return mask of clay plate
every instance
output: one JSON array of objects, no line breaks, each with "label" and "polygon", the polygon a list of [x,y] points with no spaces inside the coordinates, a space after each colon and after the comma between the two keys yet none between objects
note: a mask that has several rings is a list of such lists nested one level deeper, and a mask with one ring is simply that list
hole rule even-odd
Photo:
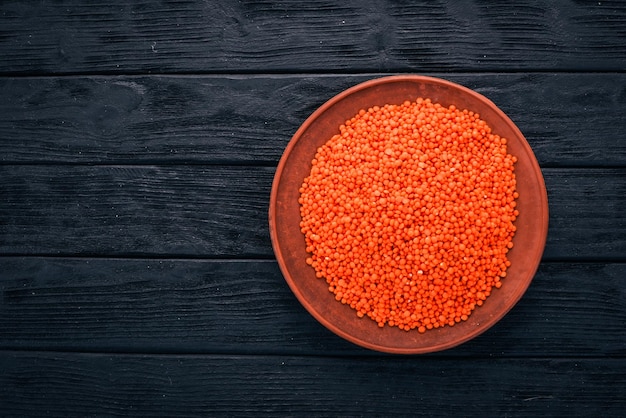
[{"label": "clay plate", "polygon": [[[277,167],[270,198],[269,223],[273,249],[282,272],[289,286],[302,305],[322,324],[337,335],[360,346],[387,353],[410,354],[434,352],[454,347],[479,335],[499,321],[521,298],[536,273],[545,245],[548,227],[548,205],[545,185],[540,168],[530,147],[523,135],[513,122],[487,98],[465,87],[437,78],[407,75],[386,77],[368,81],[348,89],[329,100],[310,116],[297,131],[289,143]],[[458,108],[478,112],[495,133],[508,139],[508,152],[518,158],[515,168],[519,196],[517,209],[521,212],[516,221],[517,231],[513,241],[516,246],[507,254],[511,263],[501,289],[495,289],[482,307],[477,307],[468,320],[455,325],[429,330],[422,335],[415,330],[407,332],[394,327],[379,328],[370,318],[358,318],[354,310],[336,301],[333,294],[328,291],[325,280],[316,278],[313,268],[306,264],[305,239],[299,228],[300,216],[298,200],[298,190],[311,168],[311,162],[317,149],[339,131],[339,126],[360,111],[376,105],[399,104],[406,100],[414,100],[419,97],[428,98],[445,106],[453,104]]]}]

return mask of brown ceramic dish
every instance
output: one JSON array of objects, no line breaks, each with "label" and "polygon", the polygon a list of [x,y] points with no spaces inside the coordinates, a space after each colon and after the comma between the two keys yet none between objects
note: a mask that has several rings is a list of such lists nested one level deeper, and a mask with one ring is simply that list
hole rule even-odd
[{"label": "brown ceramic dish", "polygon": [[[368,81],[344,91],[327,102],[311,115],[297,131],[288,145],[277,168],[270,197],[269,223],[273,248],[281,270],[288,284],[303,306],[321,323],[333,332],[351,342],[373,350],[402,354],[418,354],[448,349],[474,338],[495,324],[516,304],[525,292],[535,274],[544,250],[548,226],[548,205],[545,185],[540,168],[529,145],[520,131],[510,119],[489,100],[472,90],[441,79],[419,76],[393,76]],[[299,188],[311,169],[311,162],[317,149],[339,131],[339,126],[361,110],[377,105],[399,104],[406,100],[414,100],[419,97],[428,98],[445,106],[454,105],[459,108],[478,112],[496,134],[508,139],[508,152],[518,158],[515,168],[517,181],[519,217],[514,221],[518,229],[513,240],[515,245],[508,255],[511,263],[501,289],[494,290],[483,306],[476,308],[468,320],[449,327],[433,329],[421,334],[415,330],[407,332],[394,327],[379,328],[370,318],[358,318],[354,310],[336,301],[323,279],[316,279],[314,269],[306,264],[305,239],[300,230]]]}]

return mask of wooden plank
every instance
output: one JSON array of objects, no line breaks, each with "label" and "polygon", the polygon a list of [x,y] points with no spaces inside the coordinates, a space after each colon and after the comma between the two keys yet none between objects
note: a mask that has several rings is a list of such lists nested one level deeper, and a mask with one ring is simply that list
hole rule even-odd
[{"label": "wooden plank", "polygon": [[39,253],[60,254],[143,256],[153,254],[187,256],[271,256],[271,250],[267,222],[269,195],[274,169],[262,167],[232,167],[210,166],[176,167],[130,166],[76,167],[64,166],[5,166],[0,169],[0,194],[3,199],[0,205],[0,234],[3,238],[0,244],[0,251],[6,253],[35,254]]},{"label": "wooden plank", "polygon": [[626,359],[559,359],[447,360],[411,361],[405,358],[334,358],[271,356],[168,356],[61,353],[36,353],[2,352],[0,356],[0,400],[5,414],[12,416],[60,416],[125,415],[159,417],[190,416],[386,416],[391,413],[396,416],[511,416],[621,416],[626,400]]},{"label": "wooden plank", "polygon": [[[300,355],[374,355],[378,353],[360,348],[339,338],[321,326],[301,306],[286,284],[274,261],[131,260],[0,257],[0,349],[92,351],[135,353],[206,353]],[[556,356],[626,356],[626,263],[543,263],[525,296],[510,313],[494,327],[472,341],[436,355],[462,358]],[[329,293],[329,303],[335,303]]]},{"label": "wooden plank", "polygon": [[624,46],[626,7],[622,2],[587,2],[547,3],[529,0],[513,4],[422,2],[328,1],[312,3],[295,1],[271,2],[162,1],[157,5],[147,0],[129,3],[123,1],[89,2],[37,3],[14,0],[3,3],[0,15],[0,50],[4,59],[0,63],[0,72],[5,74],[82,73],[153,73],[365,71],[511,70],[584,70],[621,71],[625,69],[626,53]]},{"label": "wooden plank", "polygon": [[[379,75],[366,76],[275,76],[255,75],[236,77],[200,76],[0,78],[0,86],[4,99],[0,104],[0,163],[107,163],[111,164],[186,163],[276,164],[292,135],[314,110],[342,90]],[[626,74],[444,74],[433,74],[472,88],[488,97],[504,110],[525,134],[542,166],[626,166],[626,143],[622,116],[626,111]]]},{"label": "wooden plank", "polygon": [[[267,217],[270,191],[274,170],[270,167],[242,166],[238,167],[207,166],[126,166],[0,165],[0,220],[0,253],[18,255],[68,255],[188,257],[272,257]],[[622,169],[556,169],[544,169],[550,204],[550,226],[544,259],[626,260],[626,216],[622,210],[626,191],[626,171]]]},{"label": "wooden plank", "polygon": [[544,256],[545,260],[564,259],[608,259],[612,258],[624,260],[626,256],[626,218],[621,209],[626,201],[626,170],[598,170],[592,169],[580,170],[543,169],[547,189],[550,215],[548,237]]},{"label": "wooden plank", "polygon": [[310,98],[306,101],[306,91],[331,95],[327,88],[312,80],[302,79],[291,80],[272,77],[229,78],[215,77],[161,77],[81,78],[21,78],[0,79],[0,88],[9,96],[0,106],[0,154],[3,161],[25,162],[116,163],[176,162],[233,163],[264,163],[277,161],[288,140],[301,122],[313,111]]}]

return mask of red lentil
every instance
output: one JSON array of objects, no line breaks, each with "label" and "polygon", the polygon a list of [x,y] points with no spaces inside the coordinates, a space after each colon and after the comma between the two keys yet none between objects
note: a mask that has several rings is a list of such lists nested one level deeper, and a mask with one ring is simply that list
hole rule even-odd
[{"label": "red lentil", "polygon": [[364,109],[340,126],[340,132],[317,150],[310,173],[300,188],[301,226],[309,256],[305,261],[316,270],[316,277],[325,279],[336,300],[353,308],[359,317],[367,316],[383,327],[387,325],[420,332],[465,321],[477,306],[481,306],[495,288],[500,288],[508,266],[507,253],[513,245],[514,223],[517,216],[514,165],[516,158],[507,153],[506,139],[494,134],[478,113],[445,106],[420,98],[415,101]]}]

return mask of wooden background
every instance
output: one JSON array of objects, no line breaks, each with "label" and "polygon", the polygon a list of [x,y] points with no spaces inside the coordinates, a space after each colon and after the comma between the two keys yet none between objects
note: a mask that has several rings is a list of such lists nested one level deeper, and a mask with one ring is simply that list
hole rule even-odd
[{"label": "wooden background", "polygon": [[[38,2],[6,0],[0,4],[0,412],[7,416],[420,416],[622,416],[626,409],[626,1],[422,2],[396,1],[174,1]],[[432,355],[394,356],[361,349],[329,333],[300,306],[281,275],[271,249],[267,220],[269,195],[275,167],[292,134],[317,107],[344,89],[371,78],[406,73],[436,76],[465,85],[489,97],[519,126],[537,155],[549,190],[550,228],[542,264],[527,294],[501,322],[479,337],[459,347]]]}]

